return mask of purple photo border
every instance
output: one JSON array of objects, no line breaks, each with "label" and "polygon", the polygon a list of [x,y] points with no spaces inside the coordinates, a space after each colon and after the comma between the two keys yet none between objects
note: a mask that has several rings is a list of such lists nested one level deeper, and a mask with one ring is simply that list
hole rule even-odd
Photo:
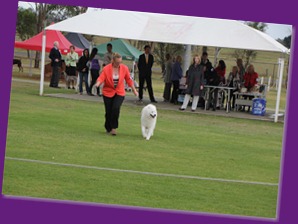
[{"label": "purple photo border", "polygon": [[[106,8],[137,11],[141,11],[194,16],[264,22],[288,24],[293,25],[290,71],[289,83],[287,99],[285,130],[281,167],[282,171],[277,215],[279,219],[260,219],[234,216],[205,214],[148,209],[85,203],[77,203],[49,200],[43,200],[0,196],[0,223],[29,223],[33,224],[62,223],[104,223],[121,224],[125,223],[134,224],[165,224],[212,223],[210,224],[229,223],[246,224],[269,223],[291,224],[298,220],[297,205],[298,200],[297,195],[298,187],[297,183],[298,157],[298,151],[295,143],[298,108],[298,96],[297,92],[298,80],[298,66],[294,63],[298,53],[293,49],[297,41],[295,37],[295,29],[298,23],[298,18],[294,0],[284,0],[281,5],[269,1],[252,0],[248,1],[230,0],[225,2],[217,0],[211,1],[202,1],[188,0],[184,1],[172,0],[159,0],[141,1],[131,0],[127,1],[119,0],[106,1],[100,0],[48,0],[39,2],[56,4],[88,6]],[[0,100],[1,98],[0,119],[1,126],[0,131],[0,187],[2,191],[4,162],[9,108],[11,80],[13,52],[18,0],[11,0],[2,4],[2,11],[0,15],[2,26],[0,38],[1,60],[0,59],[1,77]]]}]

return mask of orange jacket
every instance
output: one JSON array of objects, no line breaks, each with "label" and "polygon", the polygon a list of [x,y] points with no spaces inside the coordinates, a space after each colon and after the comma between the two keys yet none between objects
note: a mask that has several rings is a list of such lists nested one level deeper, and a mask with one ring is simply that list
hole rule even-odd
[{"label": "orange jacket", "polygon": [[114,87],[113,76],[113,70],[112,63],[110,63],[103,68],[102,72],[98,78],[97,81],[98,81],[104,85],[102,91],[104,96],[108,97],[112,97],[116,94],[120,96],[125,96],[125,84],[124,80],[131,88],[134,85],[133,80],[131,79],[129,70],[127,66],[123,64],[120,64],[119,73],[119,79],[118,84],[115,89]]}]

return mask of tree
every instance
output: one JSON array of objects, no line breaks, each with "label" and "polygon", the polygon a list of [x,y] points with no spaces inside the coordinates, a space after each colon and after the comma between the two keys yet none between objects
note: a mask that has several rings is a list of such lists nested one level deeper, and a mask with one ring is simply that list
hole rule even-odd
[{"label": "tree", "polygon": [[265,32],[267,30],[268,26],[266,23],[258,22],[246,22],[245,24],[251,27],[260,31]]},{"label": "tree", "polygon": [[[16,29],[19,38],[23,41],[29,38],[35,34],[35,29],[36,25],[35,14],[33,10],[31,9],[18,8],[17,22]],[[27,54],[28,58],[30,57],[29,50],[27,50]]]},{"label": "tree", "polygon": [[236,49],[232,55],[233,57],[237,59],[240,58],[243,60],[244,66],[245,68],[249,65],[252,60],[256,58],[257,54],[257,52],[252,50],[241,50],[237,49],[237,51]]},{"label": "tree", "polygon": [[[291,35],[290,35],[286,37],[283,38],[285,39],[280,39],[280,38],[276,40],[279,42],[289,49],[291,48]],[[289,61],[289,56],[287,60],[286,71],[287,71],[286,73],[285,86],[287,88],[288,81],[288,77]]]},{"label": "tree", "polygon": [[178,55],[182,55],[184,51],[184,47],[183,45],[164,43],[155,43],[155,47],[153,51],[155,58],[154,57],[155,62],[161,66],[162,71],[164,71],[165,57],[165,56],[168,52],[172,57],[174,57]]},{"label": "tree", "polygon": [[[36,13],[37,29],[37,33],[41,32],[45,26],[46,26],[54,22],[57,22],[70,17],[86,12],[87,8],[85,7],[77,7],[79,6],[74,7],[70,6],[56,5],[40,3],[35,3]],[[40,52],[36,51],[35,64],[35,68],[39,68],[39,64]]]},{"label": "tree", "polygon": [[[31,9],[35,16],[35,22],[32,24],[35,24],[35,32],[32,36],[36,34],[41,32],[44,28],[45,26],[49,25],[53,22],[57,22],[76,15],[86,12],[87,8],[86,7],[70,6],[56,5],[41,3],[35,3],[35,10]],[[36,51],[35,59],[35,63],[34,67],[37,68],[39,67],[40,52]],[[20,18],[20,22],[18,17],[18,22],[22,23],[22,18]],[[24,10],[21,8],[17,11]]]},{"label": "tree", "polygon": [[289,49],[291,48],[291,35],[290,35],[286,37],[283,38],[285,39],[277,39],[278,43],[279,42]]},{"label": "tree", "polygon": [[20,39],[23,41],[31,37],[35,34],[35,29],[36,25],[35,14],[33,10],[31,9],[18,8],[17,22],[16,29],[17,32]]},{"label": "tree", "polygon": [[[235,50],[233,54],[231,55],[234,57],[237,59],[237,58],[241,58],[243,60],[245,68],[247,67],[254,58],[256,58],[257,54],[257,51],[251,50]],[[268,27],[266,23],[258,22],[246,22],[245,24],[253,28],[263,32],[266,31],[267,27]]]}]

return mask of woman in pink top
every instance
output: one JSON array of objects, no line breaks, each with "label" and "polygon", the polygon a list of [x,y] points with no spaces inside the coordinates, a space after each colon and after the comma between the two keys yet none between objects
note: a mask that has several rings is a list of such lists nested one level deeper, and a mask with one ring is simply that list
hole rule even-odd
[{"label": "woman in pink top", "polygon": [[98,87],[104,83],[103,89],[102,90],[103,98],[105,106],[105,124],[106,132],[112,135],[116,135],[116,130],[118,127],[118,121],[120,113],[120,108],[124,100],[125,94],[125,81],[132,89],[134,94],[138,97],[138,93],[134,86],[134,83],[130,76],[130,73],[128,67],[122,63],[122,56],[117,53],[113,54],[112,62],[104,67],[101,74],[97,80],[96,87]]}]

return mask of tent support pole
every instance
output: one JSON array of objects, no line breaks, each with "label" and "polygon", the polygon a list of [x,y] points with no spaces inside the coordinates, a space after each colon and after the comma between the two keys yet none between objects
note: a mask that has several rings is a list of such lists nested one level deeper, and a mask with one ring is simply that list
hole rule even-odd
[{"label": "tent support pole", "polygon": [[278,68],[279,74],[278,88],[277,95],[276,106],[274,120],[275,124],[278,120],[278,117],[280,101],[281,92],[282,82],[284,66],[284,58],[279,58],[278,60],[278,64],[279,70]]},{"label": "tent support pole", "polygon": [[183,61],[183,76],[185,76],[186,72],[188,69],[191,62],[191,45],[185,45],[185,49]]},{"label": "tent support pole", "polygon": [[45,55],[46,39],[46,34],[45,29],[42,37],[42,51],[41,62],[41,66],[40,83],[40,96],[44,95],[43,94],[44,82],[44,73],[45,59]]}]

